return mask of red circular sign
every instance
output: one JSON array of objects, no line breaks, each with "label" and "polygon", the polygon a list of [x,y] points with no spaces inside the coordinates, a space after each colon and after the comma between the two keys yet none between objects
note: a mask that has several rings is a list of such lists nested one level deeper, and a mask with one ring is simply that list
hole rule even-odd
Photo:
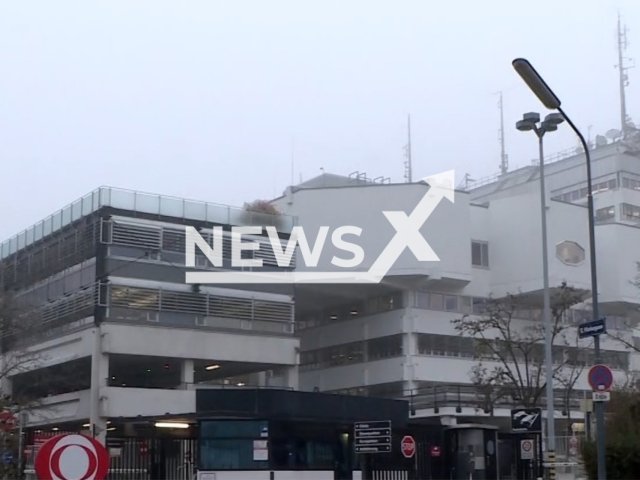
[{"label": "red circular sign", "polygon": [[588,375],[588,381],[593,391],[609,391],[613,384],[613,376],[612,372],[608,366],[604,365],[595,365],[590,368]]},{"label": "red circular sign", "polygon": [[401,443],[401,450],[403,454],[406,458],[411,458],[415,455],[416,451],[416,443],[412,436],[403,436]]},{"label": "red circular sign", "polygon": [[10,412],[5,410],[0,413],[0,428],[4,431],[10,431],[14,429],[16,425],[16,419],[14,415]]},{"label": "red circular sign", "polygon": [[108,472],[110,460],[109,454],[102,444],[93,438],[77,434],[70,434],[53,437],[41,446],[36,456],[35,463],[36,476],[41,480],[104,480]]},{"label": "red circular sign", "polygon": [[438,446],[431,446],[430,451],[431,456],[434,457],[440,457],[441,455],[441,448]]}]

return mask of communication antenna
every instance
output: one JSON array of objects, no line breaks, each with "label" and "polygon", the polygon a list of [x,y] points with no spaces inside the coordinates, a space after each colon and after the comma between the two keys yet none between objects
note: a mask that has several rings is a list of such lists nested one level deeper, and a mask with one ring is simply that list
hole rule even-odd
[{"label": "communication antenna", "polygon": [[294,185],[294,139],[292,139],[291,148],[291,181],[290,185]]},{"label": "communication antenna", "polygon": [[470,184],[474,183],[476,181],[475,180],[471,178],[470,174],[466,173],[463,178],[462,182],[458,185],[458,189],[463,189],[464,191],[468,191],[469,189]]},{"label": "communication antenna", "polygon": [[412,155],[411,146],[411,130],[410,115],[408,115],[408,122],[407,126],[408,130],[408,144],[404,147],[406,160],[404,164],[405,166],[405,173],[404,177],[406,183],[412,183],[412,160],[411,153]]},{"label": "communication antenna", "polygon": [[499,138],[501,150],[501,157],[500,170],[502,174],[506,174],[508,171],[508,155],[506,154],[505,145],[504,117],[503,98],[502,91],[497,93],[499,96],[498,106],[500,113],[500,121]]},{"label": "communication antenna", "polygon": [[618,63],[615,67],[619,70],[620,107],[621,121],[622,136],[625,137],[629,130],[629,125],[630,119],[627,114],[626,105],[626,88],[629,84],[627,71],[635,66],[633,59],[624,57],[624,51],[627,49],[628,45],[627,33],[628,31],[627,27],[622,25],[620,15],[618,15],[617,32]]}]

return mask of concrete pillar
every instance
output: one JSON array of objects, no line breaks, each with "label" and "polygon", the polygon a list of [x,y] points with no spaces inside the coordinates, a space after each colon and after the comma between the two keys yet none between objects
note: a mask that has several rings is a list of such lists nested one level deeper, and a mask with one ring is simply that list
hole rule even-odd
[{"label": "concrete pillar", "polygon": [[181,367],[181,385],[183,389],[188,389],[193,387],[194,381],[194,361],[189,359],[184,359],[186,360],[182,360]]},{"label": "concrete pillar", "polygon": [[[0,395],[5,396],[11,396],[13,383],[11,377],[5,375],[0,378]],[[9,370],[10,365],[7,359],[7,354],[2,354],[0,357],[0,371],[5,372]]]},{"label": "concrete pillar", "polygon": [[299,376],[298,365],[290,367],[285,369],[284,379],[285,387],[290,388],[294,390],[299,390]]},{"label": "concrete pillar", "polygon": [[107,385],[107,381],[109,374],[109,360],[108,355],[103,352],[103,337],[99,323],[94,328],[93,332],[94,336],[94,345],[92,353],[91,395],[90,416],[91,432],[98,441],[106,446],[107,421],[102,408],[103,397],[102,392]]},{"label": "concrete pillar", "polygon": [[404,370],[405,389],[412,390],[416,389],[415,378],[415,370],[414,357],[417,352],[417,341],[414,332],[414,316],[412,308],[407,308],[402,318],[404,335],[403,336]]},{"label": "concrete pillar", "polygon": [[294,365],[284,368],[284,376],[283,374],[284,387],[293,389],[294,390],[299,390],[299,376],[300,354],[300,348],[296,346],[294,357]]},{"label": "concrete pillar", "polygon": [[264,372],[259,372],[257,376],[258,378],[258,385],[261,387],[265,387],[270,386],[268,383],[267,372],[262,371]]}]

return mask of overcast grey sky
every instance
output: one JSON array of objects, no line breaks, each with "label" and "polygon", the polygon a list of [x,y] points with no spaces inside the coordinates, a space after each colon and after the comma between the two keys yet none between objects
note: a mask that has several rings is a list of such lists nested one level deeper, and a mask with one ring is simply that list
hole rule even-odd
[{"label": "overcast grey sky", "polygon": [[[414,179],[454,168],[458,179],[468,172],[475,178],[497,173],[499,161],[497,91],[504,91],[507,150],[512,168],[527,165],[536,155],[535,137],[517,132],[512,125],[526,111],[542,109],[511,68],[512,58],[527,56],[552,85],[579,127],[593,125],[592,136],[620,127],[615,28],[618,9],[630,30],[628,56],[640,58],[640,4],[637,0],[489,1],[436,2],[423,0],[261,1],[34,1],[0,1],[0,239],[7,238],[102,184],[235,205],[280,194],[290,182],[293,141],[296,182],[326,171],[345,175],[357,170],[403,182],[403,147],[406,142],[406,115],[412,114]],[[640,125],[640,71],[631,70],[627,112]],[[566,127],[547,139],[549,153],[578,145]]]}]

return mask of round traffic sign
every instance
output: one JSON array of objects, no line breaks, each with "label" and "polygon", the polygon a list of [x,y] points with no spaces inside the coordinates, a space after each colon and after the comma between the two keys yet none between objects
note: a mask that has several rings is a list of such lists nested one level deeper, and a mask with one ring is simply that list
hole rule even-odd
[{"label": "round traffic sign", "polygon": [[613,376],[612,372],[608,366],[604,365],[595,365],[590,368],[588,375],[588,381],[593,391],[608,391],[611,389],[613,382]]},{"label": "round traffic sign", "polygon": [[7,410],[3,410],[5,411],[0,412],[0,428],[4,431],[10,431],[14,429],[16,425],[16,419],[12,412]]},{"label": "round traffic sign", "polygon": [[533,442],[530,440],[523,440],[521,443],[521,449],[526,452],[528,452],[532,450],[533,446]]},{"label": "round traffic sign", "polygon": [[579,442],[577,437],[574,436],[570,438],[569,445],[569,452],[571,456],[575,456],[577,455]]},{"label": "round traffic sign", "polygon": [[35,460],[35,468],[38,478],[42,480],[104,480],[108,472],[110,460],[109,454],[104,446],[93,438],[77,434],[54,436],[40,447]]},{"label": "round traffic sign", "polygon": [[416,442],[412,436],[404,436],[401,441],[401,450],[403,454],[406,458],[411,458],[415,455],[416,451]]}]

